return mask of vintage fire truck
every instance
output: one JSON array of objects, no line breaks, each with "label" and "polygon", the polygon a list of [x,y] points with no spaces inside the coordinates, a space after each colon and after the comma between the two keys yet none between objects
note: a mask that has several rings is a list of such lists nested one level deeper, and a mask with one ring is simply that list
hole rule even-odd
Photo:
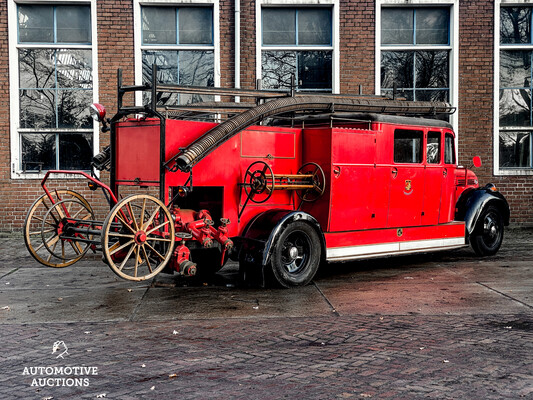
[{"label": "vintage fire truck", "polygon": [[[469,244],[480,257],[496,254],[502,242],[504,226],[509,224],[510,209],[503,195],[491,184],[480,187],[473,171],[457,165],[454,130],[450,124],[435,117],[452,113],[454,109],[447,103],[415,102],[371,96],[319,95],[290,92],[189,87],[158,84],[155,65],[151,84],[125,87],[118,72],[118,112],[109,120],[102,105],[92,104],[92,111],[110,137],[110,145],[93,159],[94,170],[109,170],[110,182],[108,186],[91,173],[80,171],[49,171],[41,183],[45,193],[33,204],[25,220],[24,237],[29,251],[36,260],[50,267],[66,267],[81,259],[89,251],[102,251],[104,261],[120,277],[139,282],[164,271],[189,276],[215,274],[229,258],[238,261],[242,278],[259,277],[285,287],[305,285],[311,281],[320,265],[332,262],[459,248]],[[87,199],[72,190],[48,188],[48,179],[58,173],[84,176],[92,190],[101,189],[111,206],[105,220],[97,220]],[[124,106],[123,95],[137,91],[152,96],[146,106]],[[208,97],[208,101],[186,105],[168,105],[171,98],[190,93]],[[235,95],[240,102],[229,102]]]}]

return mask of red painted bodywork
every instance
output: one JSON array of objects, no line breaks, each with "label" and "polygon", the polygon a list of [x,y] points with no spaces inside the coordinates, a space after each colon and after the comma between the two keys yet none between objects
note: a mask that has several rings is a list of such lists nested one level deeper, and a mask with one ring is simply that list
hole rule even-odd
[{"label": "red painted bodywork", "polygon": [[[474,172],[444,162],[444,138],[446,134],[456,136],[449,128],[403,125],[371,121],[366,121],[343,127],[311,127],[301,128],[252,126],[229,139],[193,167],[193,191],[208,187],[219,188],[220,198],[211,198],[198,205],[197,211],[204,208],[212,213],[210,201],[221,209],[222,216],[232,221],[221,233],[212,227],[213,233],[224,239],[241,235],[249,221],[260,213],[274,208],[296,210],[301,203],[293,190],[275,190],[270,198],[263,204],[248,203],[239,221],[238,214],[246,200],[245,190],[239,185],[243,182],[247,168],[258,160],[268,164],[276,175],[295,174],[304,163],[313,162],[321,165],[326,177],[325,193],[315,201],[302,204],[301,209],[316,218],[325,234],[327,249],[333,248],[381,243],[465,237],[464,222],[453,222],[456,201],[464,189],[478,187]],[[116,123],[116,185],[159,186],[159,123],[158,119],[132,120]],[[168,119],[166,123],[165,162],[216,124],[209,123]],[[396,129],[413,129],[424,132],[424,152],[421,163],[414,164],[395,163],[393,157],[394,133]],[[189,177],[187,173],[166,171],[165,180],[165,203],[169,202],[175,188],[185,184]],[[426,162],[426,143],[428,132],[439,133],[441,140],[440,161],[432,164]]]}]

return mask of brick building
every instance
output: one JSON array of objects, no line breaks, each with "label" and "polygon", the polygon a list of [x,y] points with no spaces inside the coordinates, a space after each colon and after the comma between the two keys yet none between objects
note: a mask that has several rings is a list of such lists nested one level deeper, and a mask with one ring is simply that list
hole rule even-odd
[{"label": "brick building", "polygon": [[[443,1],[421,0],[250,0],[81,0],[61,1],[1,0],[0,5],[0,116],[0,231],[20,230],[26,211],[34,199],[41,194],[40,180],[47,169],[88,169],[90,160],[109,140],[89,118],[87,105],[95,100],[104,104],[111,113],[116,109],[116,70],[123,67],[125,83],[140,83],[151,76],[148,66],[155,62],[160,66],[160,81],[186,84],[254,88],[259,78],[265,88],[277,89],[287,86],[294,73],[299,91],[323,91],[346,93],[390,93],[394,82],[404,97],[417,100],[446,100],[458,108],[450,120],[458,133],[459,164],[470,166],[473,155],[481,155],[484,165],[476,171],[482,183],[494,182],[510,201],[513,225],[533,225],[533,120],[532,109],[533,75],[533,5],[527,1],[487,0]],[[95,194],[85,189],[85,182],[69,179],[68,186],[83,193],[90,202]],[[199,99],[182,96],[178,101],[187,102]]]}]

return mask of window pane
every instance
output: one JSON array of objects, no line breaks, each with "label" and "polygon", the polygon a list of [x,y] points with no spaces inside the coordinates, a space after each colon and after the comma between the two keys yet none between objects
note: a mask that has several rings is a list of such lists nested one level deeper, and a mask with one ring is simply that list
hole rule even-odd
[{"label": "window pane", "polygon": [[54,169],[56,168],[56,160],[55,155],[56,153],[55,134],[35,134],[22,134],[21,137],[22,159],[22,168],[27,170],[34,171]]},{"label": "window pane", "polygon": [[381,86],[384,88],[392,88],[394,83],[396,83],[398,88],[413,88],[414,84],[413,77],[414,73],[413,68],[413,64],[414,52],[396,51],[385,51],[381,53]]},{"label": "window pane", "polygon": [[93,153],[92,138],[92,134],[65,134],[61,133],[59,136],[59,168],[69,170],[89,170]]},{"label": "window pane", "polygon": [[54,91],[50,90],[32,90],[20,89],[20,128],[56,128],[55,98]]},{"label": "window pane", "polygon": [[531,126],[531,95],[532,91],[529,89],[505,89],[500,91],[500,99],[499,103],[500,117],[500,126]]},{"label": "window pane", "polygon": [[18,5],[18,13],[19,43],[43,42],[54,43],[53,14],[53,7],[45,5]]},{"label": "window pane", "polygon": [[214,55],[212,51],[179,51],[179,84],[182,85],[207,86],[214,86]]},{"label": "window pane", "polygon": [[382,8],[381,20],[382,18],[381,27],[381,43],[385,45],[388,44],[413,44],[413,9],[401,8],[384,8]]},{"label": "window pane", "polygon": [[71,50],[61,49],[56,52],[57,62],[57,71],[58,87],[63,88],[81,88],[88,89],[92,88],[92,54],[91,50]]},{"label": "window pane", "polygon": [[429,132],[427,140],[427,163],[431,164],[435,164],[440,163],[440,140],[441,136],[439,132]]},{"label": "window pane", "polygon": [[296,74],[296,53],[288,51],[262,51],[262,80],[263,88],[269,89],[291,88],[291,76]]},{"label": "window pane", "polygon": [[179,9],[178,13],[179,23],[179,44],[213,44],[212,36],[213,38],[212,28],[213,22],[212,9],[207,7],[185,7]]},{"label": "window pane", "polygon": [[421,90],[417,89],[415,92],[415,101],[432,101],[445,102],[449,102],[449,90]]},{"label": "window pane", "polygon": [[451,135],[447,134],[445,136],[445,145],[444,160],[445,164],[455,164],[455,150],[454,139]]},{"label": "window pane", "polygon": [[501,7],[500,14],[500,41],[504,44],[508,44],[531,43],[531,8],[525,7]]},{"label": "window pane", "polygon": [[90,6],[57,6],[56,9],[57,33],[57,43],[91,43],[91,21]]},{"label": "window pane", "polygon": [[449,10],[446,8],[418,8],[416,11],[416,44],[449,44]]},{"label": "window pane", "polygon": [[142,38],[143,44],[177,44],[176,29],[176,15],[175,8],[171,7],[142,7]]},{"label": "window pane", "polygon": [[[408,101],[413,101],[414,99],[414,90],[412,90],[398,89],[395,97],[404,99]],[[393,90],[391,89],[382,89],[381,92],[382,95],[387,97],[392,98],[393,94]]]},{"label": "window pane", "polygon": [[500,84],[502,88],[530,88],[532,83],[531,78],[532,71],[531,66],[531,59],[533,52],[529,51],[500,51]]},{"label": "window pane", "polygon": [[448,55],[448,51],[417,51],[415,55],[416,61],[416,88],[447,88],[449,85],[449,76]]},{"label": "window pane", "polygon": [[298,52],[298,85],[300,89],[324,89],[331,90],[332,86],[332,53],[329,51],[304,51],[302,52]]},{"label": "window pane", "polygon": [[92,90],[74,90],[66,89],[57,91],[57,98],[58,104],[57,108],[59,128],[77,128],[75,129],[85,128],[89,129],[92,128],[92,121],[90,115],[88,106],[92,103]]},{"label": "window pane", "polygon": [[422,163],[422,154],[423,132],[419,131],[400,130],[396,130],[394,134],[394,163]]},{"label": "window pane", "polygon": [[327,8],[323,9],[300,9],[298,12],[298,45],[331,45],[331,9]]},{"label": "window pane", "polygon": [[[179,79],[180,85],[209,86],[214,86],[214,53],[210,51],[179,51]],[[187,104],[214,100],[214,96],[191,95],[180,95],[179,102],[181,104]]]},{"label": "window pane", "polygon": [[158,83],[167,84],[178,84],[178,51],[143,51],[142,55],[143,65],[143,83],[151,82],[152,76],[152,66],[154,63],[158,66],[157,76]]},{"label": "window pane", "polygon": [[296,11],[293,9],[265,8],[262,11],[262,21],[263,25],[262,29],[264,45],[296,45],[296,26],[295,15]]},{"label": "window pane", "polygon": [[527,167],[531,167],[531,134],[528,132],[500,132],[499,149],[499,153],[500,167],[508,167],[512,168]]},{"label": "window pane", "polygon": [[19,83],[21,89],[28,88],[48,88],[55,87],[55,50],[49,49],[19,49]]}]

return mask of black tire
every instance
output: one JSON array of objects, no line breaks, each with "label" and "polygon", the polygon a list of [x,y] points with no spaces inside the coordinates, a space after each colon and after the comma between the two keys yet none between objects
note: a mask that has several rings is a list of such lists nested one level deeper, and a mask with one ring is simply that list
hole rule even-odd
[{"label": "black tire", "polygon": [[276,283],[285,288],[307,285],[314,277],[319,267],[321,258],[321,246],[318,234],[310,225],[304,222],[297,221],[289,224],[283,231],[274,246],[273,252],[271,256],[270,265],[271,271]]},{"label": "black tire", "polygon": [[478,221],[470,238],[471,245],[476,254],[480,256],[488,256],[496,254],[502,244],[504,231],[504,227],[503,218],[500,211],[495,206],[488,206],[482,213]]}]

